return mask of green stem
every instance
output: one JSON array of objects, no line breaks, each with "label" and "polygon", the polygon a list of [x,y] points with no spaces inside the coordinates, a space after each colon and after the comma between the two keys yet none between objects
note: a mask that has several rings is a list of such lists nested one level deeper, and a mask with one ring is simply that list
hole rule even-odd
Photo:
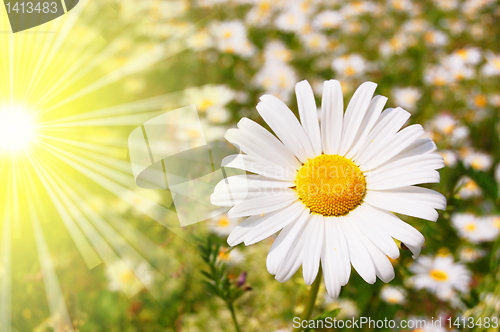
[{"label": "green stem", "polygon": [[[307,300],[306,306],[303,313],[301,320],[309,320],[313,311],[316,300],[321,282],[322,276],[322,272],[321,267],[318,272],[317,276],[314,282],[311,286]],[[303,330],[303,327],[293,328],[293,332],[299,332]]]},{"label": "green stem", "polygon": [[240,332],[241,331],[237,320],[233,304],[231,303],[227,303],[228,305],[229,310],[230,310],[233,321],[235,328],[236,332]]}]

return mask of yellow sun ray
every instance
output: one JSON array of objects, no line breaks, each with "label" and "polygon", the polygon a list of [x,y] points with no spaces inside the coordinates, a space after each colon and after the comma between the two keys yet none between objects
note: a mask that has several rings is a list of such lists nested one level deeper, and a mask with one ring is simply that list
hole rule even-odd
[{"label": "yellow sun ray", "polygon": [[[91,269],[103,263],[106,270],[115,267],[147,288],[152,296],[158,300],[165,295],[150,283],[135,263],[144,264],[160,285],[170,282],[170,273],[181,265],[136,228],[119,212],[109,209],[97,210],[89,197],[95,197],[105,202],[110,197],[123,202],[149,219],[160,224],[189,244],[191,240],[188,233],[181,229],[176,213],[169,208],[172,202],[169,191],[164,190],[160,199],[154,200],[138,193],[127,157],[127,138],[132,129],[170,109],[181,107],[183,91],[170,92],[131,101],[120,93],[121,81],[129,76],[146,72],[159,63],[179,54],[186,49],[185,41],[195,29],[184,30],[153,46],[141,48],[135,53],[126,47],[127,43],[135,46],[127,36],[136,26],[127,26],[113,36],[101,34],[99,27],[88,27],[85,22],[85,9],[93,5],[93,10],[106,5],[83,0],[73,10],[60,18],[26,32],[0,35],[0,71],[6,75],[0,77],[0,112],[8,105],[20,104],[35,123],[29,145],[16,152],[0,152],[0,210],[2,214],[0,257],[0,331],[11,331],[16,322],[12,319],[13,287],[23,282],[12,278],[13,265],[19,257],[13,250],[13,239],[33,240],[33,255],[22,259],[38,263],[45,287],[45,295],[51,324],[54,330],[73,331],[71,311],[64,302],[63,287],[56,273],[56,261],[49,249],[53,249],[48,231],[58,227],[58,232],[68,237],[83,259],[82,265]],[[0,12],[0,29],[8,30],[6,13]],[[98,10],[94,22],[107,23],[107,17]],[[121,289],[129,296],[133,296],[136,290],[125,287]],[[160,268],[149,262],[163,262]],[[103,91],[109,94],[109,98],[102,98]]]}]

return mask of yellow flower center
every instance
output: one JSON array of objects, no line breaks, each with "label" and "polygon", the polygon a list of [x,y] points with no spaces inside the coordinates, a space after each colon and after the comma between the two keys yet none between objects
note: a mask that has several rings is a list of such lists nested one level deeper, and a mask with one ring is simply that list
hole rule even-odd
[{"label": "yellow flower center", "polygon": [[230,222],[228,218],[226,217],[222,217],[218,220],[217,224],[219,227],[224,228],[229,226],[230,224]]},{"label": "yellow flower center", "polygon": [[337,155],[327,155],[323,154],[309,160],[299,169],[295,180],[297,192],[300,200],[314,213],[320,214],[324,216],[341,216],[347,214],[361,204],[366,192],[366,182],[365,177],[359,167],[350,160],[344,157]]},{"label": "yellow flower center", "polygon": [[400,302],[400,299],[396,297],[389,297],[387,300],[389,303],[396,304]]},{"label": "yellow flower center", "polygon": [[351,66],[349,66],[345,68],[345,72],[344,70],[346,76],[354,76],[352,75],[356,74],[356,70]]},{"label": "yellow flower center", "polygon": [[472,191],[476,191],[478,188],[477,184],[474,181],[470,180],[465,184],[465,188]]},{"label": "yellow flower center", "polygon": [[462,59],[466,59],[468,54],[468,50],[466,49],[461,49],[457,51],[457,53]]},{"label": "yellow flower center", "polygon": [[472,164],[470,164],[473,169],[480,170],[483,166],[483,165],[482,161],[478,159],[474,159],[471,163]]},{"label": "yellow flower center", "polygon": [[493,223],[495,227],[500,229],[500,217],[495,217],[493,221]]},{"label": "yellow flower center", "polygon": [[494,60],[493,61],[494,67],[497,67],[495,68],[500,69],[500,59],[496,59]]},{"label": "yellow flower center", "polygon": [[123,283],[128,283],[134,279],[135,275],[132,271],[128,271],[126,272],[121,274],[120,277],[120,281]]},{"label": "yellow flower center", "polygon": [[430,273],[429,273],[432,278],[437,281],[442,282],[447,280],[448,278],[448,277],[447,273],[441,270],[432,269]]},{"label": "yellow flower center", "polygon": [[209,108],[215,105],[215,102],[211,99],[204,99],[200,102],[199,106],[199,110],[201,111],[205,111]]},{"label": "yellow flower center", "polygon": [[469,225],[468,223],[465,227],[465,230],[469,232],[473,232],[476,228],[476,225],[471,223]]},{"label": "yellow flower center", "polygon": [[262,2],[258,5],[258,7],[262,12],[269,12],[272,7],[271,8],[271,3],[267,1],[264,1]]},{"label": "yellow flower center", "polygon": [[217,258],[218,260],[223,261],[228,261],[230,256],[230,251],[226,248],[220,248]]},{"label": "yellow flower center", "polygon": [[481,107],[481,108],[486,106],[488,102],[487,97],[481,94],[474,97],[474,102],[476,106]]}]

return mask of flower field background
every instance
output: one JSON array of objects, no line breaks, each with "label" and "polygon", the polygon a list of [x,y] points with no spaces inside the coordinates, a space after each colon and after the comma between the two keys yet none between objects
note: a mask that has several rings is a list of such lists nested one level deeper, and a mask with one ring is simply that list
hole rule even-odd
[{"label": "flower field background", "polygon": [[[415,260],[402,242],[400,257],[392,261],[397,276],[389,283],[367,284],[355,271],[337,299],[329,298],[322,284],[313,317],[341,308],[336,318],[369,317],[374,320],[420,319],[475,318],[469,331],[496,331],[492,319],[500,320],[500,75],[500,2],[489,0],[296,1],[238,0],[159,1],[107,0],[86,3],[73,34],[82,38],[94,38],[113,45],[114,53],[94,71],[103,76],[122,67],[126,72],[94,100],[101,108],[151,99],[150,105],[133,108],[133,114],[155,114],[195,103],[208,141],[224,141],[223,134],[244,116],[266,126],[254,107],[265,92],[279,97],[296,113],[295,84],[300,80],[310,81],[319,106],[324,80],[339,79],[347,102],[361,82],[370,81],[379,84],[375,93],[389,97],[387,107],[401,107],[413,114],[407,124],[421,123],[444,159],[446,167],[440,170],[441,183],[425,186],[444,194],[448,203],[436,223],[405,216],[399,216],[425,235],[421,256]],[[102,188],[89,189],[84,197],[94,211],[105,217],[111,208],[127,223],[121,231],[134,230],[128,240],[146,254],[145,259],[124,255],[120,256],[127,266],[134,266],[133,273],[120,263],[101,264],[89,270],[69,236],[49,247],[74,331],[86,332],[179,331],[235,331],[229,303],[243,332],[264,331],[292,331],[293,318],[302,313],[308,288],[304,283],[301,271],[284,284],[277,281],[266,270],[266,257],[274,238],[246,247],[242,244],[231,250],[226,242],[228,234],[242,219],[230,219],[224,214],[175,231],[162,225],[178,222],[167,213],[161,223],[149,214],[155,207],[151,200],[169,207],[172,199],[168,190],[150,190],[132,186],[133,192],[115,196]],[[29,261],[13,273],[13,294],[24,294],[12,303],[12,322],[15,331],[58,331],[44,299],[44,276],[37,260]],[[133,127],[141,124],[128,118],[120,126],[88,124],[82,135],[98,135],[103,144],[116,145],[118,158],[128,162],[125,139]],[[466,331],[462,326],[423,328],[418,331]],[[149,62],[159,44],[173,52]],[[369,329],[365,331],[417,331],[413,329]],[[93,49],[83,49],[80,56],[92,55]],[[87,110],[75,107],[74,115]],[[186,128],[187,135],[201,135]],[[76,37],[67,48],[77,45]],[[50,234],[50,223],[43,227]],[[131,170],[123,170],[131,178]],[[134,70],[127,72],[132,62]]]}]

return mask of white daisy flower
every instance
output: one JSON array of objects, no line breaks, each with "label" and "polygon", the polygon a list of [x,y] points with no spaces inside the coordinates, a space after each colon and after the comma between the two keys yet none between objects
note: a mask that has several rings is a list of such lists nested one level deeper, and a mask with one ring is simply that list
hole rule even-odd
[{"label": "white daisy flower", "polygon": [[474,65],[479,63],[481,60],[481,52],[479,48],[473,47],[466,47],[468,48],[463,48],[456,51],[452,54],[452,57],[456,57],[458,58],[466,64]]},{"label": "white daisy flower", "polygon": [[303,34],[300,35],[300,39],[301,39],[305,49],[309,52],[312,53],[317,53],[326,51],[329,45],[329,41],[327,36],[321,33],[313,32],[309,33]]},{"label": "white daisy flower", "polygon": [[435,30],[431,28],[432,29],[430,29],[424,33],[424,38],[425,42],[433,46],[442,46],[448,43],[448,36],[444,33],[438,30]]},{"label": "white daisy flower", "polygon": [[226,108],[222,107],[212,107],[207,110],[206,115],[207,120],[214,124],[218,124],[223,123],[229,120],[230,116],[230,113]]},{"label": "white daisy flower", "polygon": [[249,42],[247,38],[247,29],[243,22],[238,20],[232,20],[234,21],[215,22],[211,24],[210,29],[216,43],[217,48],[222,52],[225,53],[237,54],[246,57],[253,55],[254,51],[254,47]]},{"label": "white daisy flower", "polygon": [[262,88],[268,93],[275,95],[284,100],[288,100],[293,90],[293,83],[290,82],[296,82],[296,75],[295,70],[291,66],[284,62],[273,61],[271,62],[267,62],[262,68],[254,77],[254,83],[258,86]]},{"label": "white daisy flower", "polygon": [[470,79],[474,77],[475,73],[474,69],[469,65],[464,62],[460,57],[451,55],[445,58],[441,61],[444,67],[449,71],[451,76],[453,80],[457,80],[457,81],[461,80]]},{"label": "white daisy flower", "polygon": [[434,0],[434,2],[440,9],[447,10],[453,10],[457,8],[459,3],[458,0]]},{"label": "white daisy flower", "polygon": [[484,250],[469,246],[468,246],[460,248],[459,251],[459,256],[460,260],[467,263],[476,261],[480,258],[484,256],[487,252]]},{"label": "white daisy flower", "polygon": [[201,51],[211,47],[215,44],[210,34],[204,29],[203,29],[188,37],[187,40],[188,47],[196,51]]},{"label": "white daisy flower", "polygon": [[409,111],[413,111],[415,109],[416,103],[420,98],[422,94],[420,90],[416,88],[412,87],[406,87],[404,88],[393,88],[392,94],[395,100],[395,104],[400,106]]},{"label": "white daisy flower", "polygon": [[491,94],[489,98],[489,102],[492,106],[499,107],[500,107],[500,94]]},{"label": "white daisy flower", "polygon": [[463,5],[462,9],[463,13],[467,15],[472,16],[476,15],[478,11],[491,4],[494,0],[466,0]]},{"label": "white daisy flower", "polygon": [[422,138],[424,131],[420,125],[413,125],[399,130],[411,115],[400,108],[382,110],[387,100],[384,96],[372,97],[377,85],[371,82],[363,83],[355,92],[344,115],[341,85],[337,80],[324,82],[321,131],[312,89],[307,81],[298,82],[296,88],[301,124],[282,100],[270,95],[263,95],[257,107],[259,113],[275,133],[277,138],[255,122],[244,117],[238,124],[238,129],[229,129],[224,138],[246,153],[225,159],[222,166],[242,169],[257,174],[233,176],[223,180],[215,188],[210,200],[214,205],[233,206],[228,213],[229,217],[248,217],[228,236],[228,244],[234,246],[243,243],[250,245],[265,239],[281,230],[270,250],[267,260],[267,270],[282,282],[292,277],[302,264],[305,283],[311,285],[316,278],[321,261],[327,290],[331,297],[337,297],[341,287],[349,281],[351,263],[367,283],[374,283],[377,276],[386,283],[394,278],[394,271],[388,257],[397,258],[400,251],[392,238],[400,239],[417,257],[424,240],[421,233],[395,216],[392,212],[435,221],[438,217],[437,209],[445,209],[445,197],[434,191],[413,185],[439,181],[439,173],[435,170],[444,166],[442,157],[435,152],[436,146],[430,139]]},{"label": "white daisy flower", "polygon": [[491,167],[493,163],[493,160],[491,156],[485,153],[474,151],[465,156],[463,160],[465,166],[469,167],[475,170],[486,171],[488,171]]},{"label": "white daisy flower", "polygon": [[457,125],[457,121],[454,116],[448,113],[441,113],[433,119],[432,123],[432,127],[438,131],[438,132],[443,134],[448,135],[455,129]]},{"label": "white daisy flower", "polygon": [[388,40],[381,43],[379,49],[382,56],[387,57],[396,54],[400,54],[406,50],[409,47],[415,44],[416,40],[415,37],[403,31],[404,32],[398,33]]},{"label": "white daisy flower", "polygon": [[497,216],[487,216],[483,218],[487,221],[487,222],[491,231],[490,237],[493,239],[494,239],[499,235],[500,231],[500,216],[496,215]]},{"label": "white daisy flower", "polygon": [[451,219],[453,227],[459,232],[459,236],[467,240],[472,243],[476,243],[492,241],[498,236],[499,230],[494,227],[493,223],[490,218],[486,217],[481,218],[469,213],[459,213],[452,215]]},{"label": "white daisy flower", "polygon": [[228,248],[223,247],[219,249],[219,252],[217,256],[217,259],[222,262],[226,263],[230,265],[237,265],[244,261],[245,257],[241,251],[237,249],[233,249],[231,250]]},{"label": "white daisy flower", "polygon": [[320,13],[313,19],[312,24],[314,28],[319,30],[324,29],[334,29],[340,27],[343,21],[343,17],[340,12],[331,10],[327,10]]},{"label": "white daisy flower", "polygon": [[466,199],[480,196],[482,195],[482,191],[475,181],[470,178],[466,176],[462,176],[459,180],[456,187],[461,189],[457,192],[457,196],[462,199]]},{"label": "white daisy flower", "polygon": [[212,232],[218,235],[223,236],[228,236],[234,229],[239,221],[240,220],[234,219],[230,219],[226,213],[219,214],[220,212],[216,210],[216,216],[210,218],[209,223],[209,227]]},{"label": "white daisy flower", "polygon": [[270,23],[272,17],[276,10],[284,5],[284,1],[262,0],[257,0],[253,1],[249,1],[254,5],[248,12],[245,18],[245,23],[249,25],[253,25],[260,26]]},{"label": "white daisy flower", "polygon": [[489,52],[485,55],[487,62],[481,69],[482,73],[486,76],[496,76],[500,75],[500,54],[495,54],[491,52]]},{"label": "white daisy flower", "polygon": [[333,299],[327,294],[324,301],[328,308],[342,308],[338,315],[336,319],[341,319],[354,318],[359,317],[359,309],[356,302],[352,300],[347,298],[343,298]]},{"label": "white daisy flower", "polygon": [[458,126],[453,128],[450,139],[453,144],[457,144],[461,142],[462,142],[469,137],[469,133],[470,131],[468,127],[464,126]]},{"label": "white daisy flower", "polygon": [[212,108],[220,109],[224,107],[229,102],[234,99],[235,92],[230,89],[224,85],[214,85],[210,84],[199,87],[193,87],[187,88],[184,92],[184,96],[183,101],[187,104],[194,104],[198,112],[206,112]]},{"label": "white daisy flower", "polygon": [[384,285],[381,290],[380,297],[386,302],[392,304],[401,304],[405,302],[406,298],[406,294],[405,290],[400,287],[396,287],[388,285]]},{"label": "white daisy flower", "polygon": [[405,31],[409,33],[422,33],[428,29],[429,29],[429,23],[425,20],[421,18],[412,18],[414,19],[410,19],[404,23],[402,27],[403,31]]},{"label": "white daisy flower", "polygon": [[398,11],[410,12],[414,11],[414,5],[412,1],[410,0],[390,0],[389,2],[392,7],[393,8]]},{"label": "white daisy flower", "polygon": [[363,14],[373,12],[377,9],[377,5],[373,2],[369,1],[356,1],[351,3],[347,3],[342,7],[341,12],[341,13],[344,17],[344,19],[349,18],[353,18]]},{"label": "white daisy flower", "polygon": [[445,165],[448,167],[454,167],[456,164],[458,160],[458,157],[454,150],[443,150],[441,151],[439,151],[444,160]]},{"label": "white daisy flower", "polygon": [[275,21],[275,25],[279,30],[291,32],[299,32],[306,26],[307,22],[307,17],[305,13],[298,8],[292,7],[278,16]]},{"label": "white daisy flower", "polygon": [[343,77],[347,77],[358,76],[363,75],[368,69],[368,64],[363,57],[357,54],[350,54],[348,55],[344,55],[333,60],[332,64],[332,68],[336,71],[337,74]]},{"label": "white daisy flower", "polygon": [[437,86],[442,86],[447,85],[453,82],[454,76],[450,73],[449,69],[444,66],[438,65],[434,65],[427,68],[424,73],[424,81],[429,84]]},{"label": "white daisy flower", "polygon": [[417,275],[412,277],[411,282],[416,289],[426,289],[432,292],[441,300],[449,300],[457,291],[465,293],[468,292],[468,286],[471,279],[471,274],[463,264],[454,262],[453,257],[449,256],[438,256],[434,257],[422,256],[417,259],[415,263],[410,266],[410,271]]},{"label": "white daisy flower", "polygon": [[274,40],[276,41],[271,41],[266,44],[264,51],[264,56],[266,63],[273,62],[289,62],[292,57],[292,53],[287,47],[287,46],[280,41]]},{"label": "white daisy flower", "polygon": [[154,274],[150,265],[145,260],[138,263],[128,257],[108,265],[106,268],[106,275],[108,279],[108,289],[115,292],[122,290],[130,297],[133,296],[146,286],[147,287],[153,284],[154,278]]}]

